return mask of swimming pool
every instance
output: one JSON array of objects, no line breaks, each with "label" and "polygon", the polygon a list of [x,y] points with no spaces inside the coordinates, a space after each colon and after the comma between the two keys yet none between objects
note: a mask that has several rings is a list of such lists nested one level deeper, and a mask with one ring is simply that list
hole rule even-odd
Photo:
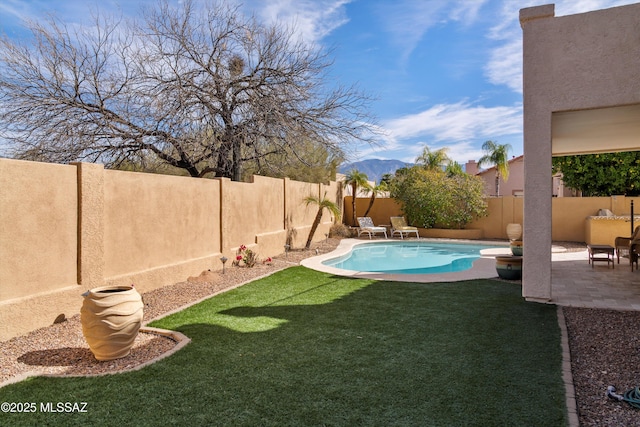
[{"label": "swimming pool", "polygon": [[341,256],[322,261],[323,265],[343,270],[392,274],[431,274],[460,272],[472,268],[474,261],[481,257],[481,250],[496,248],[495,246],[481,244],[426,242],[412,241],[414,242],[378,242],[353,246],[351,251]]}]

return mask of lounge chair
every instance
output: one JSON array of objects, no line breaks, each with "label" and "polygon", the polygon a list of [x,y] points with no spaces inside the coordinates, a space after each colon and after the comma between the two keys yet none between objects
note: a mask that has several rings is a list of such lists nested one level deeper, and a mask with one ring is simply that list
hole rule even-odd
[{"label": "lounge chair", "polygon": [[359,226],[358,232],[358,236],[361,236],[361,234],[368,234],[370,239],[376,234],[384,234],[385,239],[387,238],[387,234],[386,227],[375,226],[371,218],[369,217],[358,217],[357,219]]},{"label": "lounge chair", "polygon": [[391,225],[391,234],[392,238],[395,234],[399,234],[401,239],[404,239],[404,235],[408,236],[413,233],[415,233],[417,238],[419,238],[418,229],[412,226],[408,226],[405,217],[390,217]]},{"label": "lounge chair", "polygon": [[618,264],[620,263],[620,257],[629,258],[632,270],[633,272],[633,264],[636,263],[636,270],[638,267],[638,260],[640,252],[640,226],[637,226],[631,237],[616,237],[615,240],[616,255]]}]

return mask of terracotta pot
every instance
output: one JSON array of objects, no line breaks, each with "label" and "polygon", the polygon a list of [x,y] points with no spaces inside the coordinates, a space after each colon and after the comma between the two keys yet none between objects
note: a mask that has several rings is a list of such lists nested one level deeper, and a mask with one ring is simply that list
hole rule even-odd
[{"label": "terracotta pot", "polygon": [[522,275],[522,257],[518,256],[496,256],[496,269],[499,276],[501,278],[509,280],[517,280],[521,279]]},{"label": "terracotta pot", "polygon": [[507,225],[506,230],[507,235],[510,241],[511,240],[519,240],[522,235],[522,228],[521,224],[517,223],[511,223]]},{"label": "terracotta pot", "polygon": [[111,360],[124,357],[129,354],[142,323],[143,317],[143,304],[141,296],[132,286],[106,286],[92,289],[83,294],[84,299],[81,311],[81,322],[84,337],[96,359],[102,361]]}]

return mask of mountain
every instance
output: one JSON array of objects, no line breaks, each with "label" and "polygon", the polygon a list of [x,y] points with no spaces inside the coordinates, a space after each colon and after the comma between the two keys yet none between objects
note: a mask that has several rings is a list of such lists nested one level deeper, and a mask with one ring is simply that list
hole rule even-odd
[{"label": "mountain", "polygon": [[354,169],[366,174],[369,180],[378,183],[384,174],[394,174],[397,169],[407,166],[411,166],[411,164],[397,160],[369,159],[347,164],[344,164],[339,167],[339,172],[345,174]]}]

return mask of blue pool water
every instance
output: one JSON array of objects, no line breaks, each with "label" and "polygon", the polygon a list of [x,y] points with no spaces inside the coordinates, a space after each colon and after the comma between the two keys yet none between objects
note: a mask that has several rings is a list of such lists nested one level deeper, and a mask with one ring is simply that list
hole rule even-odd
[{"label": "blue pool water", "polygon": [[346,270],[365,272],[376,272],[394,274],[425,274],[458,272],[466,270],[472,267],[473,261],[479,258],[481,249],[493,248],[493,246],[474,244],[440,243],[426,242],[377,242],[370,244],[364,244],[355,246],[350,253],[339,257],[323,261],[324,265]]}]

